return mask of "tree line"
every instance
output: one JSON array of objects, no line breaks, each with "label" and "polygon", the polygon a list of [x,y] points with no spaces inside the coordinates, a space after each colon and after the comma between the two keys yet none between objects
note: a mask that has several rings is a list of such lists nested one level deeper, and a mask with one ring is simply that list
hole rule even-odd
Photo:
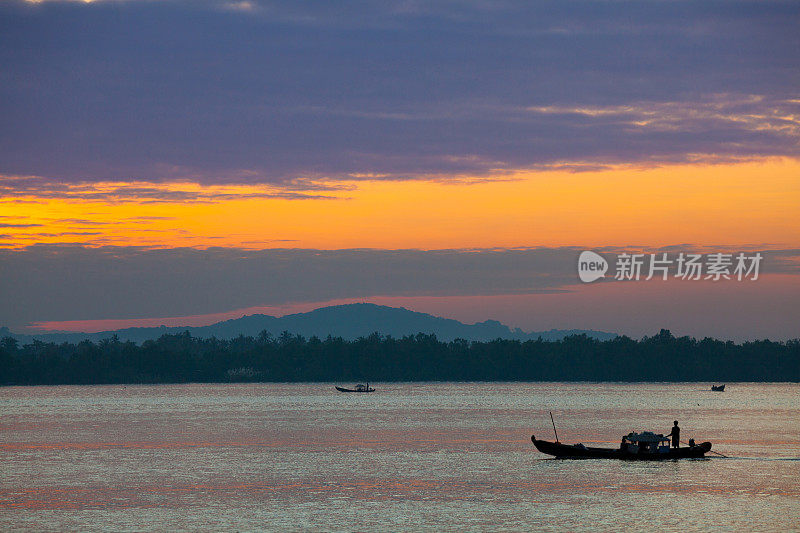
[{"label": "tree line", "polygon": [[56,344],[37,341],[21,346],[11,336],[0,339],[0,385],[221,382],[380,381],[751,381],[800,381],[800,339],[785,342],[761,341],[738,343],[707,338],[674,337],[667,329],[638,341],[623,335],[603,342],[584,335],[573,335],[557,341],[525,341],[498,339],[486,342],[459,340],[443,342],[430,333],[398,338],[376,334],[348,341],[339,337],[307,338],[285,332],[276,338],[265,332],[257,336],[240,336],[229,340],[193,337],[187,332],[138,343],[121,341],[115,336],[96,343],[89,341]]}]

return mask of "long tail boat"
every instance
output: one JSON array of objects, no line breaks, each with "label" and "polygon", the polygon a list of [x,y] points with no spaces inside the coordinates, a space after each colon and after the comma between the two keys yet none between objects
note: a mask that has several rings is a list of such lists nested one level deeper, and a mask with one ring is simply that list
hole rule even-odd
[{"label": "long tail boat", "polygon": [[368,382],[366,385],[362,384],[357,384],[353,389],[336,386],[335,387],[337,391],[342,392],[365,393],[374,392],[376,389],[369,387]]},{"label": "long tail boat", "polygon": [[532,434],[531,439],[536,448],[542,453],[560,458],[570,459],[589,458],[601,458],[631,460],[659,460],[689,458],[701,458],[711,450],[712,445],[709,441],[697,444],[690,440],[690,447],[672,448],[669,444],[669,437],[648,432],[632,433],[624,437],[619,448],[610,448],[588,447],[580,443],[571,445],[537,439]]}]

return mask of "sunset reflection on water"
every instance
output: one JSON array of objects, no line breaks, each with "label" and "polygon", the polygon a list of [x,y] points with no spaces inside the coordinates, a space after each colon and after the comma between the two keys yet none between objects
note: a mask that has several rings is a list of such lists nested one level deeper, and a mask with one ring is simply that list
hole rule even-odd
[{"label": "sunset reflection on water", "polygon": [[[724,396],[705,392],[696,384],[383,384],[369,397],[337,395],[329,384],[202,385],[0,388],[2,476],[0,484],[0,528],[65,529],[365,529],[453,528],[456,523],[472,529],[613,528],[643,520],[689,525],[688,529],[750,523],[753,530],[791,528],[800,518],[800,406],[798,385],[732,384]],[[686,437],[714,441],[714,449],[732,457],[657,463],[552,460],[534,450],[529,435],[552,439],[548,411],[553,411],[561,441],[613,446],[627,431],[647,429],[664,432],[677,417]],[[641,397],[650,398],[649,407],[637,405]]]}]

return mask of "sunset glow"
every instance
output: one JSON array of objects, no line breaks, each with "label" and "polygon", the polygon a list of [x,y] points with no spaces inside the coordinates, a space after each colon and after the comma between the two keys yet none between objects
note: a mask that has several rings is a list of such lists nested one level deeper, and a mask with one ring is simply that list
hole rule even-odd
[{"label": "sunset glow", "polygon": [[781,531],[796,529],[800,512],[800,149],[800,2],[781,0],[506,0],[309,2],[292,0],[0,0],[0,454],[0,531],[562,531],[688,530]]},{"label": "sunset glow", "polygon": [[[681,243],[786,246],[800,239],[800,161],[790,158],[741,163],[664,165],[655,167],[620,165],[608,169],[579,172],[558,171],[515,171],[486,176],[464,176],[453,182],[438,180],[338,182],[335,189],[298,197],[273,197],[288,193],[274,187],[246,186],[205,186],[184,182],[146,185],[167,197],[157,201],[124,193],[142,189],[141,184],[97,184],[95,191],[115,190],[116,199],[71,199],[68,193],[56,199],[43,194],[3,199],[3,247],[19,247],[39,243],[77,242],[89,246],[117,245],[270,248],[468,248],[538,246],[669,245]],[[194,196],[191,200],[171,201],[168,194]]]},{"label": "sunset glow", "polygon": [[[598,289],[576,288],[576,257],[581,253],[716,251],[765,253],[763,291],[777,302],[800,280],[800,105],[795,4],[783,2],[743,2],[723,8],[712,2],[571,3],[509,2],[317,4],[267,1],[14,0],[0,3],[0,46],[4,66],[0,91],[0,294],[15,305],[0,306],[0,325],[9,331],[198,324],[254,312],[280,314],[335,303],[372,301],[476,321],[497,318],[531,331],[555,323],[536,306],[565,309],[558,320],[582,328],[598,322],[589,309]],[[649,298],[629,299],[623,286],[604,287],[603,302],[633,308],[602,328],[633,334],[675,323],[679,330],[741,338],[794,335],[786,324],[800,321],[800,307],[768,312],[774,328],[748,322],[748,309],[765,302],[758,292],[726,284],[681,293],[688,301],[695,292],[738,311],[721,329],[698,302],[688,311],[656,287],[634,291],[673,303],[639,327],[629,317],[645,316]]]}]

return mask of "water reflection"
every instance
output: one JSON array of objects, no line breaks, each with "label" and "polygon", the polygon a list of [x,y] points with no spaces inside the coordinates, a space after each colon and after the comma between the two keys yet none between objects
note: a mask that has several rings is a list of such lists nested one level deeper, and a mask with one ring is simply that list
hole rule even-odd
[{"label": "water reflection", "polygon": [[[800,519],[800,403],[797,384],[735,384],[728,393],[712,395],[696,384],[473,384],[386,384],[367,398],[338,395],[325,385],[201,385],[121,387],[45,387],[0,389],[0,452],[3,462],[0,484],[0,528],[61,529],[366,529],[453,528],[454,524],[475,529],[615,529],[645,521],[698,530],[747,523],[749,529],[792,529]],[[729,457],[649,463],[590,460],[574,461],[549,459],[535,451],[529,439],[553,431],[547,413],[554,411],[561,441],[614,446],[627,431],[646,429],[666,432],[674,418],[680,419],[686,439],[708,440]],[[649,398],[648,408],[631,399]]]}]

